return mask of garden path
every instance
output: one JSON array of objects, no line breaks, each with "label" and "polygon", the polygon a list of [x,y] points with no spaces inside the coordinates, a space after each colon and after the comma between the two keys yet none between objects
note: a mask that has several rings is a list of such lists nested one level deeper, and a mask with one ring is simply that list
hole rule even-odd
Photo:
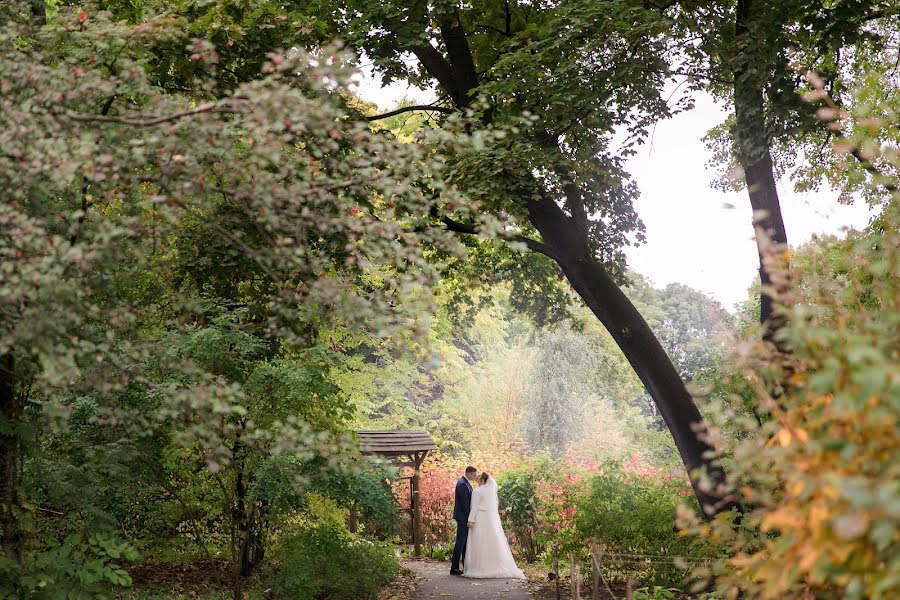
[{"label": "garden path", "polygon": [[403,564],[421,576],[412,600],[438,600],[442,599],[465,600],[486,600],[490,599],[507,600],[531,600],[532,596],[526,586],[526,582],[518,580],[492,579],[473,579],[449,575],[450,563],[433,561],[411,560]]}]

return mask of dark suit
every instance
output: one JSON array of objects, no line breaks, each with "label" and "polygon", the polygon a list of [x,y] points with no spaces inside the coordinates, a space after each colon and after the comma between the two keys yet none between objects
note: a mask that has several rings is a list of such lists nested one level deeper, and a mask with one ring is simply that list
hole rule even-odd
[{"label": "dark suit", "polygon": [[465,477],[461,477],[458,481],[455,488],[455,498],[453,514],[453,518],[457,523],[457,533],[451,561],[451,571],[459,570],[461,560],[464,561],[468,532],[468,527],[467,522],[471,504],[472,488],[471,484]]}]

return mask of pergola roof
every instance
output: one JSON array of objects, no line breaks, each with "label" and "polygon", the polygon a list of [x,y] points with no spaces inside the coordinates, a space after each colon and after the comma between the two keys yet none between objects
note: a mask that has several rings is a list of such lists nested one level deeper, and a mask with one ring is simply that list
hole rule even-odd
[{"label": "pergola roof", "polygon": [[410,455],[422,452],[426,452],[437,449],[429,433],[423,430],[407,430],[381,431],[365,430],[356,432],[359,439],[361,453],[365,455],[373,455],[389,457]]}]

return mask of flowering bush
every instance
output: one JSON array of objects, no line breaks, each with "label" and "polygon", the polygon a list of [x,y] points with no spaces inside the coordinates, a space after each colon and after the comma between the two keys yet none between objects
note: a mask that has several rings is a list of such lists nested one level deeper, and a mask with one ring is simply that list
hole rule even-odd
[{"label": "flowering bush", "polygon": [[442,547],[449,549],[453,543],[456,527],[452,520],[452,516],[455,493],[455,485],[460,476],[460,471],[451,465],[436,463],[427,466],[422,472],[420,478],[421,526],[424,545],[431,550]]},{"label": "flowering bush", "polygon": [[579,459],[569,452],[563,460],[535,455],[515,469],[504,472],[499,476],[501,509],[505,528],[515,542],[522,558],[531,562],[542,555],[549,561],[555,548],[563,558],[570,551],[587,564],[591,538],[605,545],[608,553],[654,556],[611,575],[639,574],[642,581],[654,583],[675,583],[681,580],[683,572],[673,564],[676,557],[697,557],[705,551],[696,541],[679,536],[674,529],[677,507],[683,502],[695,502],[686,476],[677,476],[657,469],[639,456],[632,456],[623,461],[607,461],[601,464],[591,459]]},{"label": "flowering bush", "polygon": [[[516,463],[511,455],[496,455],[475,457],[453,456],[439,454],[430,456],[423,465],[420,474],[421,527],[423,545],[433,558],[451,551],[455,539],[456,525],[452,519],[456,482],[463,476],[466,466],[473,465],[495,477],[514,467]],[[398,502],[402,507],[408,507],[410,499],[410,486],[408,480],[404,479],[394,483],[393,489]]]},{"label": "flowering bush", "polygon": [[[420,471],[420,507],[422,542],[430,556],[435,556],[435,551],[446,551],[452,548],[456,527],[452,520],[452,516],[456,481],[461,477],[465,467],[456,464],[460,461],[438,455],[428,458]],[[410,483],[408,479],[400,479],[393,484],[393,491],[398,503],[404,508],[410,506]]]},{"label": "flowering bush", "polygon": [[580,501],[584,495],[586,487],[584,481],[590,474],[577,465],[567,461],[561,461],[553,465],[552,471],[544,470],[542,478],[537,487],[537,494],[539,505],[538,539],[545,545],[557,545],[564,551],[576,551],[578,537],[574,527],[575,519]]},{"label": "flowering bush", "polygon": [[[611,552],[625,552],[672,556],[690,554],[690,541],[680,537],[673,531],[676,508],[680,502],[694,500],[688,480],[656,469],[640,456],[632,456],[623,461],[598,464],[596,460],[579,457],[570,452],[558,460],[545,455],[534,455],[523,458],[501,457],[470,461],[496,476],[503,524],[513,550],[525,561],[532,562],[543,556],[549,558],[549,549],[557,548],[563,556],[569,551],[585,557],[592,537],[605,544]],[[452,548],[455,532],[452,516],[455,486],[467,463],[463,458],[444,457],[439,455],[429,459],[422,468],[420,481],[423,543],[430,556],[443,555]],[[409,505],[409,483],[403,479],[394,487],[400,505]]]}]

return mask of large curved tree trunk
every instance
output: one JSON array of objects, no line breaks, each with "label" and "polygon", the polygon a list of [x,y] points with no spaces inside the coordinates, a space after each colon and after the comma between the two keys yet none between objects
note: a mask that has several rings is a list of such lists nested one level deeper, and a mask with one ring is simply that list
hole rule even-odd
[{"label": "large curved tree trunk", "polygon": [[761,286],[760,322],[764,329],[763,338],[767,341],[776,342],[775,334],[783,324],[781,319],[774,310],[777,294],[774,290],[779,287],[773,279],[773,260],[776,264],[787,248],[787,238],[785,226],[783,221],[770,152],[766,149],[762,157],[754,161],[748,161],[743,166],[751,206],[754,213],[753,223],[759,259],[759,274]]},{"label": "large curved tree trunk", "polygon": [[[723,469],[710,460],[715,451],[701,438],[706,429],[700,412],[668,355],[640,313],[611,277],[601,263],[591,256],[587,239],[573,231],[570,220],[554,201],[545,199],[529,202],[529,219],[540,233],[545,243],[554,250],[554,258],[574,289],[609,332],[652,397],[672,436],[704,513],[708,517],[735,506],[717,487],[726,478]],[[703,470],[716,487],[703,490],[699,484]]]}]

